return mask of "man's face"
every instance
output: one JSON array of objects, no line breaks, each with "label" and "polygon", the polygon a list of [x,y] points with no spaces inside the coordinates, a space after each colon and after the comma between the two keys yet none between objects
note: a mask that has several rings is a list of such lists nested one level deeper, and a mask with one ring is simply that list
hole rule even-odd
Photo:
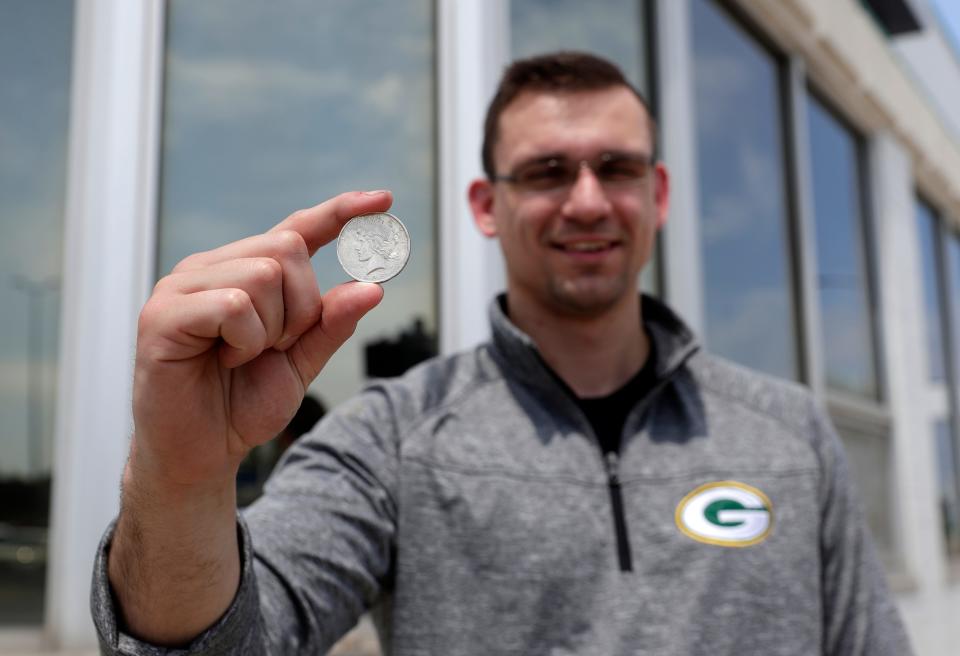
[{"label": "man's face", "polygon": [[638,274],[649,259],[656,232],[665,222],[668,201],[667,174],[663,165],[650,166],[644,178],[625,183],[612,176],[597,176],[592,167],[575,167],[580,161],[599,163],[604,155],[644,159],[653,155],[645,109],[625,86],[601,90],[570,93],[526,92],[517,97],[501,114],[499,138],[493,152],[497,176],[526,171],[531,163],[551,159],[573,163],[576,172],[570,184],[546,190],[530,188],[518,182],[477,180],[470,187],[470,199],[476,222],[485,236],[498,236],[505,257],[510,295],[552,313],[587,316],[600,314],[636,295]]}]

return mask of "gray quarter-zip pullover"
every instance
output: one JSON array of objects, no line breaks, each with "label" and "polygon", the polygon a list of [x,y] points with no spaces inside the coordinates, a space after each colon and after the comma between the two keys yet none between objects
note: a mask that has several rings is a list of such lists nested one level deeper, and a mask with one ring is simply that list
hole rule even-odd
[{"label": "gray quarter-zip pullover", "polygon": [[[237,523],[242,559],[241,586],[227,614],[183,651],[167,652],[137,641],[118,628],[105,567],[112,527],[103,540],[94,573],[92,606],[104,654],[321,654],[367,610],[372,610],[386,653],[397,655],[575,654],[676,656],[685,655],[903,655],[911,653],[857,504],[838,438],[806,389],[743,369],[698,351],[690,333],[667,308],[645,297],[642,317],[657,350],[656,385],[628,416],[614,468],[605,459],[586,418],[549,372],[531,340],[511,324],[496,301],[491,305],[492,342],[460,355],[435,359],[394,380],[376,382],[329,415],[287,454],[261,497]],[[633,570],[621,570],[615,513],[621,513]],[[613,483],[623,502],[611,511]]]}]

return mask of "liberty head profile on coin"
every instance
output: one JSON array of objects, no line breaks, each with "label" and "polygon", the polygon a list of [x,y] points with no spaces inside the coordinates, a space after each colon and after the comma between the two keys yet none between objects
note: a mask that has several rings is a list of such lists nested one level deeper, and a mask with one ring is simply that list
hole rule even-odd
[{"label": "liberty head profile on coin", "polygon": [[365,282],[383,282],[399,274],[409,259],[410,241],[406,228],[398,218],[388,213],[372,213],[352,218],[345,224],[338,239],[337,255],[343,269],[354,279]]}]

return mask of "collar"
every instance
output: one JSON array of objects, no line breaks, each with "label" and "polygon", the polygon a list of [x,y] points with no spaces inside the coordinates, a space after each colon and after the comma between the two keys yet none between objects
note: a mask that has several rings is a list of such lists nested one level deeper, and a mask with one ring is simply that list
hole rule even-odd
[{"label": "collar", "polygon": [[[532,338],[522,331],[511,322],[505,311],[506,295],[502,293],[491,302],[488,311],[492,332],[492,344],[495,357],[507,366],[511,376],[535,387],[556,389],[555,376],[540,354]],[[664,304],[645,294],[641,294],[641,314],[647,333],[654,344],[656,355],[654,378],[658,382],[667,379],[689,359],[700,347],[692,332],[675,313]]]}]

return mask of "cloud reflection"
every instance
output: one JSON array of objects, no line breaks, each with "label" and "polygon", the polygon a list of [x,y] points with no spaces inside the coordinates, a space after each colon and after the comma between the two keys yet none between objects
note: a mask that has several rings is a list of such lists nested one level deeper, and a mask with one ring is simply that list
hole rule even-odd
[{"label": "cloud reflection", "polygon": [[[392,188],[396,197],[393,211],[406,222],[413,244],[413,256],[403,275],[385,285],[385,300],[362,322],[354,338],[330,362],[315,389],[328,402],[337,402],[359,388],[362,378],[361,348],[367,339],[394,334],[419,315],[431,331],[436,329],[435,287],[434,72],[433,3],[427,0],[390,4],[365,1],[324,5],[303,1],[285,3],[283,11],[265,11],[259,3],[216,0],[200,3],[172,0],[168,34],[161,200],[159,270],[162,275],[184,256],[266,230],[289,213],[350,189]],[[331,245],[313,259],[322,290],[346,280]]]}]

